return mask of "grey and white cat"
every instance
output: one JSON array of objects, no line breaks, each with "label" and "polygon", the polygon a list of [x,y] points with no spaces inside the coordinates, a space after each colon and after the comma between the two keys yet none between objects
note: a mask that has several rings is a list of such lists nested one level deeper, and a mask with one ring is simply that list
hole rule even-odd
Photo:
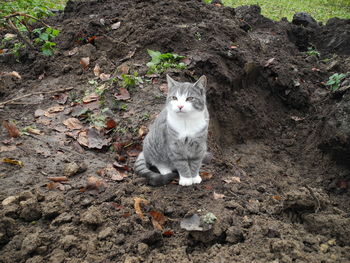
[{"label": "grey and white cat", "polygon": [[[205,76],[200,77],[197,82],[193,83],[183,82],[177,82],[167,74],[168,89],[168,93],[165,107],[151,126],[149,132],[146,136],[143,143],[143,150],[138,157],[135,163],[134,169],[137,174],[146,177],[151,185],[158,186],[167,184],[179,174],[180,179],[179,184],[183,186],[188,186],[194,184],[199,184],[202,180],[199,174],[199,170],[207,149],[207,135],[208,131],[209,115],[206,104],[206,92],[207,80]],[[154,166],[160,172],[151,171]]]}]

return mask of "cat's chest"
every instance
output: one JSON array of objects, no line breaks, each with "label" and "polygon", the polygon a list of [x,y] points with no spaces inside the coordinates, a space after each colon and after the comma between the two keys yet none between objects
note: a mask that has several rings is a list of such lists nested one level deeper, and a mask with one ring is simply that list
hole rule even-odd
[{"label": "cat's chest", "polygon": [[167,121],[171,128],[176,131],[178,139],[181,139],[190,137],[195,137],[199,134],[205,131],[207,127],[207,122],[204,118],[192,119],[185,119],[169,118]]}]

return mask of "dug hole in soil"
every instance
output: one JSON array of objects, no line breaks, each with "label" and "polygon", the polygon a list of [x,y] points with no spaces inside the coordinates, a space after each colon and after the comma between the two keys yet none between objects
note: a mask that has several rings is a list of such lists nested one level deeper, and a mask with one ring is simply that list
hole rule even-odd
[{"label": "dug hole in soil", "polygon": [[[160,1],[105,0],[101,1],[68,1],[65,11],[45,21],[62,32],[56,39],[58,49],[53,57],[47,57],[38,52],[23,49],[18,63],[10,53],[1,54],[0,103],[1,120],[14,120],[18,129],[26,128],[20,137],[10,139],[8,129],[1,128],[1,160],[8,158],[22,163],[0,163],[0,263],[129,262],[350,262],[349,173],[350,149],[350,101],[349,80],[343,81],[338,92],[331,92],[325,83],[332,74],[350,72],[350,21],[333,18],[324,25],[297,25],[285,20],[275,22],[261,16],[259,6],[231,8],[218,5],[207,5],[199,1],[178,0]],[[152,187],[133,173],[131,168],[140,149],[148,127],[163,107],[166,95],[165,74],[147,75],[148,49],[185,55],[186,70],[169,69],[167,73],[177,80],[194,82],[201,75],[207,75],[209,85],[207,95],[211,119],[208,148],[214,157],[202,169],[203,183],[190,187],[181,187],[175,182],[163,187]],[[212,213],[217,218],[209,231],[189,231],[179,227],[183,218],[195,214],[202,216]],[[122,89],[120,74],[132,74],[137,71],[143,82],[132,88]],[[320,52],[320,56],[309,56],[305,52],[309,46]],[[32,94],[22,99],[3,103],[18,96]],[[17,71],[21,77],[8,73]]]}]

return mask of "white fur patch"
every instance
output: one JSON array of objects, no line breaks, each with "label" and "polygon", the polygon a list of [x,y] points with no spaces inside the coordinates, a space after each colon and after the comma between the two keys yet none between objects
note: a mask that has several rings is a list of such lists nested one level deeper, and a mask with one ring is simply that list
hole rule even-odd
[{"label": "white fur patch", "polygon": [[193,182],[192,178],[188,178],[180,176],[179,185],[184,186],[189,186],[193,184]]},{"label": "white fur patch", "polygon": [[200,184],[202,180],[202,177],[201,179],[200,175],[195,176],[197,177],[192,178],[193,182],[193,184]]}]

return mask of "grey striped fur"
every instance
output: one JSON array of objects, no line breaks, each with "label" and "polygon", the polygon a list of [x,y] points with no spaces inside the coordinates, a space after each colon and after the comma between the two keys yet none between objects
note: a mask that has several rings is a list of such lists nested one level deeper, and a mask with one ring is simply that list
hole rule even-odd
[{"label": "grey striped fur", "polygon": [[[147,178],[150,185],[158,186],[167,184],[175,178],[179,174],[181,185],[190,185],[191,183],[181,183],[181,181],[186,182],[193,179],[193,183],[197,183],[201,181],[199,174],[199,169],[202,163],[203,158],[206,154],[207,146],[206,142],[207,138],[209,116],[206,104],[205,90],[206,86],[206,79],[203,75],[196,83],[178,82],[167,76],[168,84],[168,94],[165,107],[151,126],[148,133],[143,142],[143,151],[138,157],[135,163],[134,168],[136,174]],[[184,114],[178,114],[173,110],[180,105],[174,106],[174,96],[181,98],[187,97],[184,108],[184,110],[191,109]],[[177,122],[172,122],[172,115],[176,119],[184,122],[189,135],[188,136],[176,127],[171,127]],[[188,122],[188,126],[198,123],[197,127],[187,127]],[[196,121],[198,115],[203,121]],[[154,166],[159,172],[154,171]],[[181,104],[180,99],[177,103]]]}]

